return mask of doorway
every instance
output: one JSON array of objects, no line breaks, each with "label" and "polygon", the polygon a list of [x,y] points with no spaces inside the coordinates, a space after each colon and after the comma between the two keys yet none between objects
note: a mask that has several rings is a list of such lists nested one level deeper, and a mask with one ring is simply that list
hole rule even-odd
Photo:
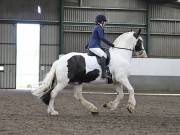
[{"label": "doorway", "polygon": [[16,68],[16,89],[22,89],[26,90],[28,89],[32,89],[33,86],[38,84],[39,80],[39,65],[40,47],[40,25],[38,24],[26,24],[18,23],[17,26],[17,41]]}]

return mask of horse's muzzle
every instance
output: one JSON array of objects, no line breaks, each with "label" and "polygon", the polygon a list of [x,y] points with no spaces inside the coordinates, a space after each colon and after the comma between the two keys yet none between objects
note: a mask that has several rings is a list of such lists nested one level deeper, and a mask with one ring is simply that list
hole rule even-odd
[{"label": "horse's muzzle", "polygon": [[148,57],[145,50],[137,52],[135,52],[135,54],[136,56],[134,57],[139,58],[147,58]]}]

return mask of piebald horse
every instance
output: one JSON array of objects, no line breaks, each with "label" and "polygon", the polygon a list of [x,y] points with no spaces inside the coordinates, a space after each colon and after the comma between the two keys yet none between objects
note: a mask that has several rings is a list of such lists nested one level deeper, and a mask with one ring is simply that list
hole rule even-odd
[{"label": "piebald horse", "polygon": [[[81,102],[83,106],[84,106],[93,114],[97,114],[98,110],[96,106],[90,102],[85,99],[82,94],[82,89],[83,83],[88,83],[102,80],[101,75],[102,71],[100,65],[99,65],[95,56],[88,56],[87,53],[81,53],[73,52],[64,55],[54,62],[49,72],[46,76],[41,84],[38,89],[32,91],[32,94],[42,99],[44,103],[48,105],[47,112],[51,115],[58,115],[58,112],[54,108],[54,102],[55,98],[59,92],[69,84],[72,84],[74,88],[74,97]],[[134,94],[134,90],[129,81],[128,77],[130,70],[132,54],[134,50],[137,57],[147,57],[146,52],[143,45],[143,41],[140,35],[141,29],[137,32],[127,32],[122,34],[114,40],[114,47],[109,48],[110,57],[109,68],[112,75],[113,83],[117,92],[117,96],[114,100],[107,103],[103,106],[109,108],[112,110],[116,109],[121,99],[123,99],[124,94],[123,93],[123,86],[126,87],[129,93],[129,96],[127,108],[130,113],[135,109],[136,102]]]}]

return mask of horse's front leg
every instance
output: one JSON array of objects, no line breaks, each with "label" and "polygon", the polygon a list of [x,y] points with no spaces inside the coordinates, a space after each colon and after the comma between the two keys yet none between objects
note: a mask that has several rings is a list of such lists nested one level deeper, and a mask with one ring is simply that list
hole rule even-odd
[{"label": "horse's front leg", "polygon": [[117,94],[116,98],[114,100],[107,103],[102,106],[107,107],[111,109],[111,110],[115,110],[119,104],[120,102],[120,100],[122,100],[124,96],[123,89],[123,85],[119,83],[115,84],[115,87]]},{"label": "horse's front leg", "polygon": [[81,102],[83,106],[87,108],[92,114],[98,114],[98,110],[96,106],[90,102],[85,99],[82,94],[82,85],[75,85],[74,88],[74,97]]},{"label": "horse's front leg", "polygon": [[128,78],[126,77],[125,77],[121,79],[120,82],[121,83],[128,89],[129,94],[129,98],[127,108],[130,113],[132,113],[135,108],[136,102],[134,94],[134,90],[130,83],[129,82]]}]

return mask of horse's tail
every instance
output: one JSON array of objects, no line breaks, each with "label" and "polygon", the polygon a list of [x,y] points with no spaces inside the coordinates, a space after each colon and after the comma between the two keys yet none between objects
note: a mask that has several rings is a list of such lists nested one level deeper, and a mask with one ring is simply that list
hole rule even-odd
[{"label": "horse's tail", "polygon": [[40,98],[49,92],[52,91],[53,88],[51,87],[55,87],[53,85],[55,78],[56,80],[55,76],[56,78],[55,73],[56,69],[57,61],[55,61],[52,66],[50,70],[44,79],[41,83],[38,89],[32,91],[32,94]]}]

